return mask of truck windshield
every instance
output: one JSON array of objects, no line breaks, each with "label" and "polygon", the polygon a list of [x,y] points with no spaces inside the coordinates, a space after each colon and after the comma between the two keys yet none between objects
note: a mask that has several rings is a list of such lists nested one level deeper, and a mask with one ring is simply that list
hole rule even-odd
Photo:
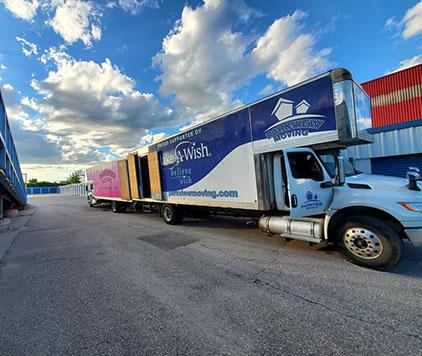
[{"label": "truck windshield", "polygon": [[[338,154],[337,152],[326,152],[322,153],[319,153],[318,155],[328,172],[331,177],[333,178],[338,174],[335,159]],[[353,165],[349,160],[345,159],[344,164],[346,176],[352,176],[361,173],[361,172],[355,169]]]}]

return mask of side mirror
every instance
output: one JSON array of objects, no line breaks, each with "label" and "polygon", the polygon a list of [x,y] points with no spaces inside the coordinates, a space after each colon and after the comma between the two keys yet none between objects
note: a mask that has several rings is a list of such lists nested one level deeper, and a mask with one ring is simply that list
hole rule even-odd
[{"label": "side mirror", "polygon": [[409,167],[407,173],[407,177],[409,181],[408,185],[407,186],[409,190],[420,191],[420,189],[417,184],[417,181],[421,180],[421,176],[419,168],[413,167]]},{"label": "side mirror", "polygon": [[339,185],[344,185],[345,181],[345,173],[344,158],[343,156],[339,156],[336,158],[337,168],[338,172],[336,178],[336,184]]},{"label": "side mirror", "polygon": [[328,182],[322,182],[320,185],[321,188],[331,188],[335,186],[335,184],[330,181],[326,181]]}]

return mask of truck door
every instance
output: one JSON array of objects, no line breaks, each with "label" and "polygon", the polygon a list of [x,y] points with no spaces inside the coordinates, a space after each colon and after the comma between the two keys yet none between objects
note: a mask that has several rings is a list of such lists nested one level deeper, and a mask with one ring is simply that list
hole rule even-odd
[{"label": "truck door", "polygon": [[130,187],[132,198],[133,199],[138,199],[143,197],[141,195],[143,190],[139,189],[140,185],[139,165],[139,160],[137,155],[136,154],[132,154],[128,156],[128,167],[130,182]]},{"label": "truck door", "polygon": [[151,197],[154,199],[158,200],[162,200],[162,193],[161,186],[160,171],[159,164],[158,151],[155,151],[148,154],[148,159],[149,175],[151,191]]},{"label": "truck door", "polygon": [[327,210],[332,200],[334,192],[332,187],[322,188],[320,183],[330,181],[330,177],[315,154],[312,149],[303,148],[297,149],[287,149],[283,151],[285,165],[287,177],[288,198],[290,207],[290,217],[294,218],[298,217],[307,216],[323,213]]}]

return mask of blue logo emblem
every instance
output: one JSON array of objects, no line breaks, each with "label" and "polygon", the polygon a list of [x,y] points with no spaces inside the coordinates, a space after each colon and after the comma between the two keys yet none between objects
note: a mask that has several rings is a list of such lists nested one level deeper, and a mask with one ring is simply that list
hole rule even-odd
[{"label": "blue logo emblem", "polygon": [[322,206],[324,204],[319,200],[318,199],[318,195],[313,193],[309,191],[305,194],[305,198],[306,200],[301,206],[301,208],[303,208],[307,210],[312,209],[314,209]]}]

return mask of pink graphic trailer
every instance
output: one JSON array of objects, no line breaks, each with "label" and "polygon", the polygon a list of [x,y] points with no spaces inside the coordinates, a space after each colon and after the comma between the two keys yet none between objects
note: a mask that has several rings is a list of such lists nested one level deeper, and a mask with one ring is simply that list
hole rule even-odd
[{"label": "pink graphic trailer", "polygon": [[88,169],[87,170],[87,177],[88,181],[92,181],[94,184],[94,193],[96,197],[117,198],[121,198],[121,194],[119,177],[118,170],[118,161],[113,161],[111,162],[105,162],[101,164]]}]

